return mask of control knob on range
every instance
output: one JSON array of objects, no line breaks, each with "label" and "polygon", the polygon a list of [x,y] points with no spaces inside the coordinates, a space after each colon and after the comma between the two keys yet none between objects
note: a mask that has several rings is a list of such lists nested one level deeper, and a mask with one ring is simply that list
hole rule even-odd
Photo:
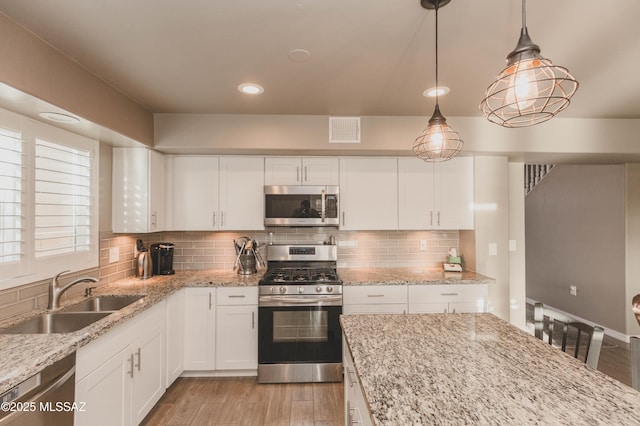
[{"label": "control knob on range", "polygon": [[286,292],[286,287],[282,286],[279,288],[279,292],[282,294],[285,294]]},{"label": "control knob on range", "polygon": [[329,286],[326,287],[326,291],[329,293],[333,292],[333,287],[329,285]]},{"label": "control knob on range", "polygon": [[304,288],[303,286],[299,286],[298,288],[298,292],[300,293],[304,293]]},{"label": "control knob on range", "polygon": [[315,287],[317,288],[315,289],[317,293],[323,292],[322,291],[322,287],[318,286],[319,287]]},{"label": "control knob on range", "polygon": [[272,293],[274,292],[274,288],[272,287],[273,286],[269,287],[269,292]]}]

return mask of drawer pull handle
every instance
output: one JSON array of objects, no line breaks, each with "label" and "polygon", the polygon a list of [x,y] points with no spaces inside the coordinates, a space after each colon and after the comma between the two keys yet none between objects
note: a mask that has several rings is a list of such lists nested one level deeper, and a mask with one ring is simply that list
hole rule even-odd
[{"label": "drawer pull handle", "polygon": [[384,294],[368,294],[367,297],[372,297],[370,298],[377,297],[384,297]]},{"label": "drawer pull handle", "polygon": [[355,374],[353,370],[349,370],[348,373],[349,373],[350,385],[352,387],[353,387],[353,383],[356,381],[355,376]]},{"label": "drawer pull handle", "polygon": [[229,295],[228,298],[245,298],[245,295]]},{"label": "drawer pull handle", "polygon": [[458,296],[458,293],[441,293],[442,296]]}]

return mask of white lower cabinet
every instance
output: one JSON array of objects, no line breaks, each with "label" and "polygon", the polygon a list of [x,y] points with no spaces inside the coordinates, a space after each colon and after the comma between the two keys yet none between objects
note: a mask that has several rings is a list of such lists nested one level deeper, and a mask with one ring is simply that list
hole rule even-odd
[{"label": "white lower cabinet", "polygon": [[216,320],[216,370],[257,370],[258,325],[258,287],[221,287],[216,289],[217,293]]},{"label": "white lower cabinet", "polygon": [[475,284],[471,285],[459,284],[444,284],[442,285],[423,285],[409,286],[408,291],[409,313],[462,313],[487,312],[488,288],[488,284]]},{"label": "white lower cabinet", "polygon": [[184,290],[179,290],[167,299],[166,304],[166,376],[167,380],[165,386],[167,388],[182,374],[184,353],[183,349],[184,345]]},{"label": "white lower cabinet", "polygon": [[353,425],[364,426],[372,425],[370,413],[360,385],[351,355],[343,337],[343,356],[344,378],[343,384],[344,388],[344,413],[345,425],[349,426]]},{"label": "white lower cabinet", "polygon": [[196,288],[186,288],[184,295],[184,370],[192,371],[203,370],[215,370],[216,366],[215,353],[215,326],[216,322],[215,313],[215,288],[203,287]]},{"label": "white lower cabinet", "polygon": [[343,286],[343,314],[349,314],[402,313],[407,313],[407,285],[365,285],[363,286]]},{"label": "white lower cabinet", "polygon": [[78,349],[76,360],[76,401],[86,402],[85,411],[76,412],[75,425],[138,425],[164,393],[166,380],[165,351],[165,303],[161,302],[136,317],[90,343]]}]

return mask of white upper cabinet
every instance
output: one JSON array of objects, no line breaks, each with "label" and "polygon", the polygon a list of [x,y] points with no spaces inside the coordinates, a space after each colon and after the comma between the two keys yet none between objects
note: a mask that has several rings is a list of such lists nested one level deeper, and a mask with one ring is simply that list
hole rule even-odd
[{"label": "white upper cabinet", "polygon": [[264,157],[237,156],[237,157],[220,157],[220,180],[219,201],[220,215],[219,230],[264,230]]},{"label": "white upper cabinet", "polygon": [[473,158],[468,157],[455,158],[446,162],[431,164],[414,157],[403,157],[398,159],[399,174],[398,178],[399,216],[399,228],[404,230],[421,229],[474,229]]},{"label": "white upper cabinet", "polygon": [[219,220],[219,198],[218,194],[219,180],[219,157],[205,156],[176,156],[169,159],[170,167],[172,171],[172,200],[168,207],[172,212],[172,230],[216,230]]},{"label": "white upper cabinet", "polygon": [[339,163],[338,158],[333,157],[267,157],[265,160],[265,185],[339,185]]},{"label": "white upper cabinet", "polygon": [[398,174],[396,158],[376,157],[361,158],[353,157],[342,157],[340,161],[340,203],[341,207],[340,218],[340,228],[347,230],[393,230],[398,229]]},{"label": "white upper cabinet", "polygon": [[139,233],[156,232],[164,230],[165,177],[166,167],[164,155],[145,148],[121,148],[115,147],[113,151],[112,180],[112,230],[116,233]]},{"label": "white upper cabinet", "polygon": [[257,230],[264,229],[263,189],[264,185],[264,157],[240,156],[221,157],[211,156],[173,156],[171,160],[171,172],[172,200],[169,207],[172,213],[172,230]]}]

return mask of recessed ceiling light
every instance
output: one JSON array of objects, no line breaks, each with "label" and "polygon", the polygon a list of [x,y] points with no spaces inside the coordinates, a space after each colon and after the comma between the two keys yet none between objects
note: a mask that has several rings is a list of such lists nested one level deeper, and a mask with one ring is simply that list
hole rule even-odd
[{"label": "recessed ceiling light", "polygon": [[424,91],[423,94],[424,97],[435,97],[436,95],[441,96],[445,95],[450,92],[449,88],[445,86],[440,86],[439,88],[435,87],[430,88]]},{"label": "recessed ceiling light", "polygon": [[54,112],[40,112],[39,116],[48,120],[60,123],[75,124],[80,122],[80,119],[72,115],[62,113]]},{"label": "recessed ceiling light", "polygon": [[264,88],[261,86],[257,84],[253,83],[245,83],[241,84],[237,87],[240,92],[246,94],[254,95],[261,94],[264,92]]},{"label": "recessed ceiling light", "polygon": [[305,62],[311,59],[311,53],[307,50],[303,49],[293,49],[289,51],[288,56],[291,61],[296,62]]}]

